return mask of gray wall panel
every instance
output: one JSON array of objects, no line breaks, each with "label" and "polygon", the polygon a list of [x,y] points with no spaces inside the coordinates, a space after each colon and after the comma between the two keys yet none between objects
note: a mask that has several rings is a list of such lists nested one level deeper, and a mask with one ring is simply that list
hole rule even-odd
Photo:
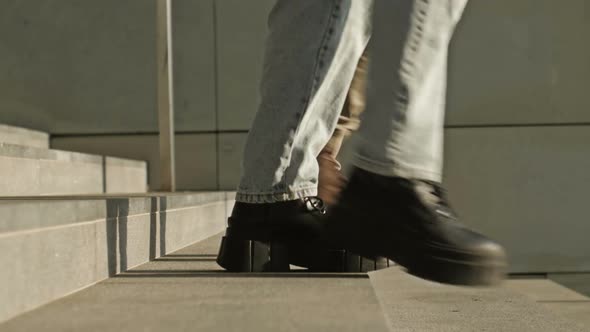
[{"label": "gray wall panel", "polygon": [[447,146],[444,182],[449,190],[451,200],[466,223],[501,241],[509,251],[513,272],[580,271],[590,271],[590,244],[587,240],[590,233],[590,221],[587,210],[588,186],[590,182],[590,127],[580,126],[576,127],[548,127],[526,128],[452,129],[446,131]]},{"label": "gray wall panel", "polygon": [[176,131],[216,130],[215,101],[215,73],[213,0],[173,0],[174,62],[175,108]]},{"label": "gray wall panel", "polygon": [[582,121],[590,122],[590,99],[588,95],[590,88],[590,4],[587,0],[571,0],[565,1],[543,0],[543,11],[548,14],[548,24],[550,28],[547,43],[551,45],[552,64],[547,69],[551,71],[552,93],[552,115],[557,119],[574,122]]},{"label": "gray wall panel", "polygon": [[496,1],[472,0],[467,7],[463,20],[458,27],[451,49],[449,65],[449,90],[447,123],[454,125],[494,124],[569,123],[590,123],[590,102],[585,98],[590,82],[590,44],[586,41],[590,30],[590,19],[587,13],[588,1],[576,0],[561,2],[550,0],[521,0],[517,1],[503,0]]},{"label": "gray wall panel", "polygon": [[[0,122],[44,130],[54,133],[154,132],[157,128],[156,104],[155,39],[155,1],[131,0],[75,1],[71,0],[42,2],[8,0],[2,3],[0,14],[0,47],[4,51],[0,57]],[[176,80],[177,126],[179,130],[213,130],[215,122],[214,100],[213,1],[200,1],[174,0]]]},{"label": "gray wall panel", "polygon": [[150,130],[155,122],[155,52],[155,8],[151,1],[138,0],[126,1],[111,0],[99,1],[24,1],[8,0],[3,2],[0,17],[0,47],[3,51],[0,63],[0,108],[2,112],[2,121],[55,132],[122,131],[132,126],[137,130]]},{"label": "gray wall panel", "polygon": [[183,135],[177,135],[177,148],[176,152],[177,158],[176,162],[177,180],[177,186],[179,190],[217,190],[217,162],[216,139],[214,134],[185,134]]},{"label": "gray wall panel", "polygon": [[217,0],[218,73],[219,101],[218,111],[220,129],[225,130],[248,129],[256,112],[259,96],[258,92],[259,78],[262,72],[262,67],[267,18],[268,12],[276,0],[245,1],[239,0]]},{"label": "gray wall panel", "polygon": [[237,186],[239,182],[243,152],[246,143],[247,133],[237,133],[233,134],[221,134],[219,138],[219,175],[220,189],[227,190],[236,190]]}]

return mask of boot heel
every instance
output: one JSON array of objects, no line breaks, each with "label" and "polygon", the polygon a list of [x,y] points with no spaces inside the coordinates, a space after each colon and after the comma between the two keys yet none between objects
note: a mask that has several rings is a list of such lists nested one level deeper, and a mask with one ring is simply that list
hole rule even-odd
[{"label": "boot heel", "polygon": [[346,259],[344,268],[343,272],[351,272],[349,273],[363,272],[363,259],[364,258],[359,255],[351,253],[347,251],[346,254]]},{"label": "boot heel", "polygon": [[[309,271],[314,272],[345,272],[347,264],[346,257],[346,250],[330,250],[314,248],[315,249],[309,249],[306,253],[306,260],[309,266],[308,267]],[[299,250],[296,252],[300,253],[303,251]]]},{"label": "boot heel", "polygon": [[368,258],[357,254],[352,253],[346,250],[316,250],[313,254],[309,260],[311,264],[309,268],[311,272],[329,272],[352,273],[356,273],[369,272],[387,268],[393,265],[388,259],[381,257]]},{"label": "boot heel", "polygon": [[370,258],[348,253],[347,256],[347,261],[346,272],[368,272],[375,271],[387,268],[392,265],[390,261],[386,258],[382,257],[378,257]]},{"label": "boot heel", "polygon": [[380,256],[372,258],[362,257],[361,258],[361,272],[368,272],[375,271],[388,268],[394,265],[391,261],[384,257],[378,257]]},{"label": "boot heel", "polygon": [[395,263],[391,261],[387,258],[383,257],[377,257],[375,260],[375,270],[378,270],[388,268],[395,265]]},{"label": "boot heel", "polygon": [[290,271],[289,254],[289,250],[287,246],[283,244],[280,244],[275,242],[271,242],[270,246],[268,246],[268,261],[265,268],[263,268],[263,272],[286,272]]},{"label": "boot heel", "polygon": [[217,259],[217,263],[226,270],[232,272],[286,272],[290,270],[289,266],[288,251],[287,247],[283,244],[272,242],[269,244],[257,241],[249,240],[240,240],[225,236],[222,239],[219,252]]}]

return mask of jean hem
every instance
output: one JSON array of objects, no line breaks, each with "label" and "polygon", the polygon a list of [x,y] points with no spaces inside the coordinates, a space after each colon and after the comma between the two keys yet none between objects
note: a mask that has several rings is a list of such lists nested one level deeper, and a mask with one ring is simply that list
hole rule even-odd
[{"label": "jean hem", "polygon": [[301,199],[307,197],[313,196],[317,196],[317,187],[310,187],[308,188],[304,188],[287,192],[262,192],[264,193],[242,192],[238,191],[235,200],[239,202],[246,203],[260,204],[265,203],[271,203],[287,201]]}]

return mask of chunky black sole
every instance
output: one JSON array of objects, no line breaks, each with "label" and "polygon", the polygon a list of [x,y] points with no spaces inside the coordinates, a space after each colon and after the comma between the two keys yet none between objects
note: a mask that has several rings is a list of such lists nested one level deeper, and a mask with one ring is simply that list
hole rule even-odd
[{"label": "chunky black sole", "polygon": [[232,272],[285,272],[290,271],[290,266],[288,260],[288,249],[285,245],[277,243],[264,243],[259,241],[235,239],[224,236],[222,239],[219,252],[217,259],[217,263],[226,270]]},{"label": "chunky black sole", "polygon": [[[397,265],[405,269],[407,273],[423,279],[446,284],[469,286],[494,286],[499,284],[506,278],[507,270],[506,256],[490,257],[479,257],[465,253],[463,258],[458,258],[456,254],[441,250],[437,252],[433,252],[432,248],[426,250],[415,247],[402,255],[398,254],[381,254],[387,257]],[[363,256],[371,257],[376,254],[370,254],[378,251],[371,243],[364,246],[355,243],[352,250],[355,252],[361,252]]]},{"label": "chunky black sole", "polygon": [[223,236],[221,243],[217,263],[229,272],[291,272],[291,265],[307,268],[312,272],[345,272],[349,273],[360,272],[367,272],[385,268],[392,265],[390,261],[382,257],[370,258],[352,254],[344,250],[329,250],[311,245],[295,244],[286,244],[275,241],[266,242],[237,238],[230,236]]},{"label": "chunky black sole", "polygon": [[472,261],[466,260],[458,260],[441,257],[432,256],[426,258],[424,257],[416,258],[415,261],[406,263],[401,265],[406,267],[408,273],[421,278],[437,282],[449,284],[471,286],[492,286],[500,284],[506,277],[507,265],[503,259],[491,260]]}]

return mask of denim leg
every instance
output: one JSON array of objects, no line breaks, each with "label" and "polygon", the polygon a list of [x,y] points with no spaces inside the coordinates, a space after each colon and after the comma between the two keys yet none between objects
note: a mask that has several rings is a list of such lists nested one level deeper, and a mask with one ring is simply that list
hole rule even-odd
[{"label": "denim leg", "polygon": [[316,158],[333,133],[358,61],[367,44],[370,34],[372,0],[278,0],[269,17],[264,68],[260,87],[261,101],[245,147],[241,177],[236,200],[251,203],[263,203],[289,200],[317,195],[318,166]]},{"label": "denim leg", "polygon": [[367,109],[364,113],[359,131],[360,142],[355,166],[385,176],[397,176],[430,180],[440,182],[442,177],[443,147],[443,131],[446,91],[448,46],[455,26],[460,18],[467,0],[375,0],[373,22],[373,33],[370,46],[371,60]]}]

